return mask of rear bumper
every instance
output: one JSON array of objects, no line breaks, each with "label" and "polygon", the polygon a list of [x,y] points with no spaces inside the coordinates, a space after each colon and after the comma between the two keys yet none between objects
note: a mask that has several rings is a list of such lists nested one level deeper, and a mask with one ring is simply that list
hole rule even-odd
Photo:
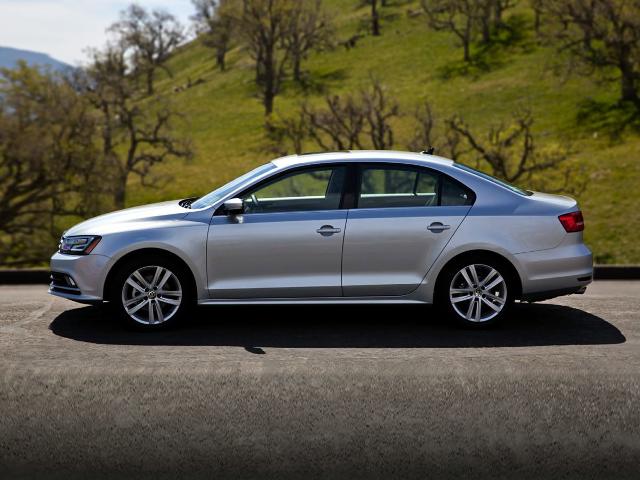
[{"label": "rear bumper", "polygon": [[52,279],[49,289],[50,294],[82,303],[98,303],[102,301],[102,290],[105,274],[110,258],[106,256],[94,254],[86,255],[69,255],[57,253],[52,256],[50,264]]},{"label": "rear bumper", "polygon": [[583,293],[587,285],[591,283],[593,278],[593,260],[591,251],[582,243],[562,245],[553,249],[524,253],[515,255],[520,267],[522,275],[522,298],[526,300],[536,300],[552,298],[557,296],[575,293]]},{"label": "rear bumper", "polygon": [[532,293],[521,296],[521,300],[531,302],[547,300],[561,296],[569,295],[574,294],[581,294],[585,293],[587,286],[583,286],[579,287],[575,287],[564,289]]}]

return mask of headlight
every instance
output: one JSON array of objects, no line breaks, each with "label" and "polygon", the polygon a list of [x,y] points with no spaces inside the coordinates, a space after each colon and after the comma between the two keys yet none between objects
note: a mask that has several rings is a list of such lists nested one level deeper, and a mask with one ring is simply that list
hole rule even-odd
[{"label": "headlight", "polygon": [[99,236],[72,236],[66,237],[62,236],[58,251],[63,254],[84,255],[89,254],[97,245],[102,238]]}]

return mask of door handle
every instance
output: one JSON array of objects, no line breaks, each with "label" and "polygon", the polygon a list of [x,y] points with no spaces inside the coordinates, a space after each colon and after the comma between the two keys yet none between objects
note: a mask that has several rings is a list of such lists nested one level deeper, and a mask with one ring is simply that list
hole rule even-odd
[{"label": "door handle", "polygon": [[331,225],[324,225],[315,231],[323,236],[328,236],[332,235],[336,233],[340,233],[341,229],[340,228],[336,228]]},{"label": "door handle", "polygon": [[440,222],[432,222],[427,228],[430,232],[438,233],[451,228],[450,225],[445,225]]}]

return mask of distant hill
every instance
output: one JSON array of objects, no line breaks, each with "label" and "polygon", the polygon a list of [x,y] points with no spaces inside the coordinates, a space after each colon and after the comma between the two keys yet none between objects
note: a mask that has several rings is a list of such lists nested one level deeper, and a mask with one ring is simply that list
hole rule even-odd
[{"label": "distant hill", "polygon": [[4,47],[0,46],[0,67],[9,68],[13,68],[19,60],[23,60],[32,66],[36,65],[45,67],[48,66],[54,70],[58,70],[60,71],[72,68],[70,65],[55,59],[44,53],[22,50],[9,47]]}]

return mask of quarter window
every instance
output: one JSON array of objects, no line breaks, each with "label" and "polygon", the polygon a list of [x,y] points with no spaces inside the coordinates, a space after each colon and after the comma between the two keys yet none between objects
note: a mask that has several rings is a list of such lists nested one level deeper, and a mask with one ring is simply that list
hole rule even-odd
[{"label": "quarter window", "polygon": [[311,170],[307,169],[288,174],[243,195],[243,199],[246,213],[266,213],[304,211],[331,210],[340,208],[341,197],[346,174],[346,166],[320,168]]},{"label": "quarter window", "polygon": [[440,206],[456,206],[473,205],[473,194],[465,187],[461,184],[446,177],[442,177],[441,195],[440,202]]}]

